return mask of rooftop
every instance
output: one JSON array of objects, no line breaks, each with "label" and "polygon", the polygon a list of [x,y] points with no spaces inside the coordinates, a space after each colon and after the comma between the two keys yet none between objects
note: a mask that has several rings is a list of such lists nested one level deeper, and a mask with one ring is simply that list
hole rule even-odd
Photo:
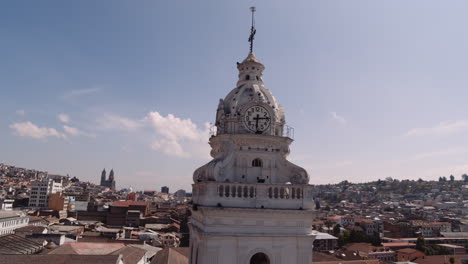
[{"label": "rooftop", "polygon": [[13,218],[22,216],[26,216],[25,215],[22,211],[12,211],[0,210],[0,219]]},{"label": "rooftop", "polygon": [[67,254],[90,255],[106,255],[111,253],[124,247],[125,247],[125,243],[110,243],[88,242],[65,242],[65,244],[49,252],[48,254],[61,254],[59,255]]},{"label": "rooftop", "polygon": [[[0,237],[0,254],[32,254],[36,253],[42,249],[43,245],[34,240],[26,238],[16,235],[5,235]],[[2,256],[0,260],[4,257]]]},{"label": "rooftop", "polygon": [[137,206],[146,206],[147,204],[147,202],[141,201],[134,201],[128,200],[126,201],[116,201],[111,204],[111,206],[118,207],[129,207],[130,205]]},{"label": "rooftop", "polygon": [[119,264],[122,257],[121,255],[3,255],[0,259],[0,264],[23,263],[46,264],[54,263],[63,264],[80,264],[84,263],[89,264]]}]

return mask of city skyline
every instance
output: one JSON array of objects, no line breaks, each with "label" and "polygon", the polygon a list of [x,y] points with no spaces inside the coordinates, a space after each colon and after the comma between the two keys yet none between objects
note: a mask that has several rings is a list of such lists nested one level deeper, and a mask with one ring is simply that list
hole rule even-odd
[{"label": "city skyline", "polygon": [[[266,67],[264,77],[265,85],[285,108],[287,124],[295,128],[295,141],[290,159],[306,168],[313,184],[336,183],[345,180],[356,182],[369,181],[391,177],[401,179],[433,179],[454,174],[458,180],[468,169],[468,118],[463,106],[468,78],[465,73],[468,53],[464,52],[468,39],[463,33],[463,25],[468,21],[463,12],[468,4],[458,1],[448,4],[426,1],[405,2],[406,9],[402,9],[402,1],[383,3],[360,1],[333,3],[303,1],[288,6],[276,0],[269,3],[246,1],[232,3],[192,2],[164,3],[142,2],[138,5],[122,2],[76,3],[74,7],[51,1],[44,3],[31,3],[27,10],[19,3],[3,3],[0,9],[0,30],[6,41],[0,44],[0,54],[4,59],[0,71],[6,73],[0,82],[4,96],[0,97],[0,110],[4,117],[0,122],[0,144],[5,147],[0,158],[3,163],[77,177],[81,180],[99,183],[101,168],[114,168],[118,188],[157,189],[167,184],[172,190],[191,189],[192,174],[198,165],[209,160],[209,124],[214,122],[217,104],[235,85],[237,78],[236,61],[241,61],[247,56],[250,25],[249,5],[257,5],[257,31],[254,53]],[[411,15],[420,12],[417,20]]]}]

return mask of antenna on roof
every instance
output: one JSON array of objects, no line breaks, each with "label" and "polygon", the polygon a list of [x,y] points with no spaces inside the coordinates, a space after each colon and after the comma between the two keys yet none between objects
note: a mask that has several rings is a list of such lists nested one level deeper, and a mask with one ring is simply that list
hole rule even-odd
[{"label": "antenna on roof", "polygon": [[254,37],[256,32],[255,25],[254,17],[254,13],[256,10],[256,8],[252,6],[250,9],[252,13],[251,31],[248,41],[250,42],[250,53],[254,52],[253,51],[253,45]]}]

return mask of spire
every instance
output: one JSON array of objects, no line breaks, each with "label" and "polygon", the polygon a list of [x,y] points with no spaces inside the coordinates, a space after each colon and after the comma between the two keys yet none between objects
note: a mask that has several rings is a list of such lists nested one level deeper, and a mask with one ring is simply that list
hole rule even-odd
[{"label": "spire", "polygon": [[103,185],[106,180],[106,173],[105,168],[104,168],[101,174],[100,186],[101,185]]},{"label": "spire", "polygon": [[252,13],[251,31],[248,41],[250,42],[250,53],[254,52],[253,51],[253,44],[254,38],[256,31],[255,26],[254,13],[256,10],[256,8],[252,6],[250,9]]},{"label": "spire", "polygon": [[114,179],[114,172],[112,168],[109,174],[109,181],[113,181]]}]

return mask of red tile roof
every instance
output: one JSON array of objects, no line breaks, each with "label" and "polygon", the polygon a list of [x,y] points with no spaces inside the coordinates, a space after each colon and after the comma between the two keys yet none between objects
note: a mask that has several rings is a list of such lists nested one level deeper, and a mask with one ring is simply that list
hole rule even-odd
[{"label": "red tile roof", "polygon": [[125,201],[116,201],[111,204],[111,206],[118,207],[129,207],[130,205],[143,206],[147,206],[147,202],[141,201],[136,201],[129,200]]}]

